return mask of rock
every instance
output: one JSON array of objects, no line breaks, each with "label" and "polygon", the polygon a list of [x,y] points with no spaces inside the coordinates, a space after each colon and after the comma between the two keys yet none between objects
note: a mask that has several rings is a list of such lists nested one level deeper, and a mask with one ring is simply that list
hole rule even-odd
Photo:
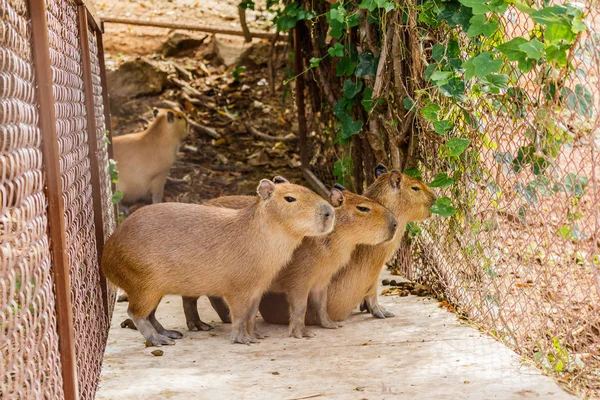
[{"label": "rock", "polygon": [[160,49],[160,53],[167,57],[179,56],[188,55],[191,51],[196,49],[206,40],[208,36],[205,36],[201,38],[193,37],[189,35],[182,33],[176,32],[169,36],[166,42],[163,43]]},{"label": "rock", "polygon": [[162,71],[144,59],[138,58],[139,59],[123,63],[116,71],[107,71],[107,81],[109,92],[111,98],[124,100],[142,96],[154,95],[162,92],[168,82],[167,78],[168,74]]},{"label": "rock", "polygon": [[249,67],[259,67],[266,66],[269,60],[270,46],[268,43],[262,42],[256,42],[251,45],[249,49],[245,52],[240,60],[241,63]]},{"label": "rock", "polygon": [[386,279],[385,279],[383,280],[382,281],[382,285],[386,286],[390,285],[390,280]]},{"label": "rock", "polygon": [[215,37],[213,37],[212,44],[212,53],[216,62],[225,66],[228,67],[239,64],[248,52],[250,48],[244,46],[243,42],[237,43],[231,42],[229,43],[222,41]]},{"label": "rock", "polygon": [[396,280],[391,280],[390,283],[391,286],[397,286],[398,284]]},{"label": "rock", "polygon": [[165,353],[161,350],[155,350],[151,352],[152,355],[157,356],[161,356]]},{"label": "rock", "polygon": [[120,324],[121,328],[127,328],[135,330],[137,330],[136,326],[130,318],[129,318],[125,320]]}]

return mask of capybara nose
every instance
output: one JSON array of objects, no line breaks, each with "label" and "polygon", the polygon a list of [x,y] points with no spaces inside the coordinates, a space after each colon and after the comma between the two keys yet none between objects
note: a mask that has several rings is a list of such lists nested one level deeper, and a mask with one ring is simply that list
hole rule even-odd
[{"label": "capybara nose", "polygon": [[324,219],[327,220],[334,216],[334,210],[332,206],[330,204],[326,203],[322,206],[322,210],[321,213]]}]

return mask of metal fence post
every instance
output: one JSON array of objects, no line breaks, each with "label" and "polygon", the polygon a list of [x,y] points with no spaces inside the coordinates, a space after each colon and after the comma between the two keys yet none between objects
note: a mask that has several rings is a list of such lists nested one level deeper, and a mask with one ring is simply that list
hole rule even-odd
[{"label": "metal fence post", "polygon": [[97,130],[95,116],[95,112],[92,71],[89,42],[87,8],[81,3],[77,8],[79,19],[79,32],[82,62],[82,75],[84,87],[87,121],[88,141],[92,189],[96,244],[100,281],[104,309],[107,316],[109,311],[107,285],[106,279],[101,269],[100,264],[102,252],[104,245],[104,235],[103,218],[102,199],[98,153]]},{"label": "metal fence post", "polygon": [[56,287],[56,303],[57,325],[59,336],[59,346],[62,371],[64,396],[66,400],[78,399],[77,363],[74,344],[73,321],[73,314],[71,300],[71,289],[64,218],[64,204],[62,196],[62,185],[59,161],[59,156],[53,93],[52,89],[53,85],[50,57],[50,48],[46,15],[46,6],[44,0],[28,0],[28,4],[32,28],[33,54],[37,86],[37,93],[40,106],[39,113],[39,123],[43,137],[42,148],[43,162],[46,179],[46,189],[48,201],[47,209],[54,278]]}]

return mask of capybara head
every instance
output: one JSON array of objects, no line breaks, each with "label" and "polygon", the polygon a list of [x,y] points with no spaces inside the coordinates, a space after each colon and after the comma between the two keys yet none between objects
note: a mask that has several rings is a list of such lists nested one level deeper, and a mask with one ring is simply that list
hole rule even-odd
[{"label": "capybara head", "polygon": [[365,194],[370,198],[385,206],[397,216],[402,215],[406,218],[406,222],[425,220],[431,216],[430,208],[434,203],[437,197],[431,189],[426,184],[419,180],[411,177],[396,170],[388,171],[381,163],[375,170],[376,181],[370,186]]},{"label": "capybara head", "polygon": [[264,207],[269,219],[278,223],[292,232],[301,236],[318,236],[330,233],[334,228],[335,215],[333,207],[314,192],[302,186],[291,184],[284,178],[277,176],[273,181],[262,179],[257,189],[260,199],[259,207]]},{"label": "capybara head", "polygon": [[169,134],[173,135],[174,138],[181,140],[188,134],[188,121],[186,115],[180,111],[172,109],[164,109],[154,108],[153,112],[155,119],[155,123],[159,124],[163,124]]},{"label": "capybara head", "polygon": [[386,208],[374,201],[366,197],[355,194],[346,190],[343,186],[337,184],[331,189],[330,200],[331,204],[335,207],[336,217],[336,225],[335,229],[352,240],[357,244],[374,245],[393,239],[397,229],[397,220],[393,214]]}]

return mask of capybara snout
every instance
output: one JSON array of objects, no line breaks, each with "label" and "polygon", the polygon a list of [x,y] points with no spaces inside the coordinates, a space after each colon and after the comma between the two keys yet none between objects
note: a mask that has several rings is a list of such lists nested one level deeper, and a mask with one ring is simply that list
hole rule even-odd
[{"label": "capybara snout", "polygon": [[386,241],[389,241],[393,239],[396,233],[398,225],[398,222],[396,218],[392,213],[388,211],[387,214],[387,218],[389,233],[388,237]]},{"label": "capybara snout", "polygon": [[333,230],[335,222],[335,215],[334,208],[328,203],[323,200],[318,215],[322,221],[322,233],[325,234],[329,233]]}]

